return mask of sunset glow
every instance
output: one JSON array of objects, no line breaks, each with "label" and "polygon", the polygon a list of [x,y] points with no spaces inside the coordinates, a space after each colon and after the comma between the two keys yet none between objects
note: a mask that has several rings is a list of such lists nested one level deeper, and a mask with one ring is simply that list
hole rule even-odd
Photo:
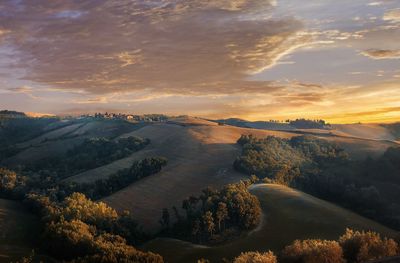
[{"label": "sunset glow", "polygon": [[297,118],[320,118],[335,123],[376,122],[400,122],[400,4],[398,0],[310,1],[280,0],[221,0],[199,1],[194,0],[110,1],[102,0],[84,1],[42,0],[26,1],[6,0],[0,2],[0,108],[51,114],[74,114],[97,112],[161,113],[175,115],[185,114],[210,118],[236,117],[251,120],[283,120]]}]

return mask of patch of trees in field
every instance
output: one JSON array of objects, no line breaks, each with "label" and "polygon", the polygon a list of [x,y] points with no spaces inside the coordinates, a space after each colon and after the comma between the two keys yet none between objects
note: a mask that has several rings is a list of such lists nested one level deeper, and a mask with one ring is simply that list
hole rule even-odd
[{"label": "patch of trees in field", "polygon": [[91,138],[87,139],[81,144],[74,147],[62,156],[51,157],[36,161],[26,166],[25,170],[29,172],[37,172],[42,173],[48,171],[50,171],[58,177],[63,178],[91,169],[105,165],[128,156],[135,152],[140,150],[150,143],[150,139],[144,139],[134,136],[125,138],[121,138],[114,140],[107,138]]},{"label": "patch of trees in field", "polygon": [[243,181],[236,184],[230,184],[224,187],[220,190],[214,190],[210,188],[204,189],[201,195],[197,197],[192,196],[182,201],[182,208],[185,212],[185,215],[180,215],[177,209],[174,207],[175,218],[176,223],[172,223],[168,209],[164,209],[162,215],[160,222],[164,229],[165,234],[184,239],[188,239],[196,243],[200,243],[217,242],[232,234],[245,230],[249,230],[255,227],[259,224],[261,216],[261,207],[258,199],[247,190],[251,183],[250,181]]},{"label": "patch of trees in field", "polygon": [[27,192],[27,182],[28,178],[24,176],[20,176],[15,173],[14,171],[4,168],[0,168],[0,196],[1,198],[12,199],[21,199]]},{"label": "patch of trees in field", "polygon": [[287,246],[277,255],[270,251],[265,253],[255,252],[247,252],[243,253],[234,259],[232,263],[253,263],[257,262],[268,263],[343,263],[359,263],[372,261],[395,256],[400,254],[399,245],[393,239],[387,238],[383,238],[378,234],[374,232],[354,231],[348,228],[344,234],[337,241],[313,239],[301,240],[296,240],[291,244]]},{"label": "patch of trees in field", "polygon": [[64,196],[73,192],[79,192],[83,193],[90,198],[96,200],[110,195],[128,186],[139,179],[146,177],[159,172],[167,163],[167,159],[160,157],[154,157],[150,158],[147,158],[133,163],[130,168],[122,169],[105,179],[101,179],[97,180],[92,183],[77,183],[73,182],[63,183],[59,185],[58,195]]},{"label": "patch of trees in field", "polygon": [[327,124],[324,120],[315,120],[301,119],[297,119],[295,120],[288,120],[289,125],[298,129],[324,129],[330,126],[331,125]]},{"label": "patch of trees in field", "polygon": [[382,156],[376,159],[369,158],[363,163],[362,168],[362,172],[366,178],[370,178],[379,179],[380,181],[393,183],[393,182],[400,185],[400,147],[389,147]]},{"label": "patch of trees in field", "polygon": [[73,262],[156,262],[163,262],[162,257],[152,253],[145,253],[136,249],[131,245],[137,245],[150,238],[141,229],[128,212],[118,213],[104,203],[91,201],[84,193],[99,198],[106,196],[142,178],[158,172],[167,162],[165,158],[156,157],[134,162],[130,168],[119,171],[109,178],[86,184],[73,184],[69,185],[59,184],[58,179],[54,177],[32,177],[22,176],[8,169],[0,168],[0,197],[5,198],[23,200],[32,212],[39,215],[43,224],[43,232],[42,239],[37,243],[41,244],[40,252],[48,254],[60,260],[65,260]]},{"label": "patch of trees in field", "polygon": [[332,165],[336,163],[340,164],[348,160],[347,154],[341,149],[323,140],[317,139],[311,136],[300,136],[290,139],[286,139],[270,136],[261,139],[248,135],[243,135],[238,139],[238,144],[242,146],[242,154],[234,161],[234,167],[240,171],[249,174],[253,174],[262,179],[267,177],[283,184],[289,184],[306,171],[312,171],[323,167]]},{"label": "patch of trees in field", "polygon": [[78,193],[74,193],[60,202],[54,202],[48,197],[37,194],[29,194],[25,200],[25,202],[31,210],[40,216],[43,227],[43,232],[40,249],[50,255],[59,260],[73,262],[141,262],[145,263],[150,262],[158,263],[163,261],[162,256],[152,253],[142,252],[133,247],[132,244],[138,244],[143,239],[144,234],[140,229],[129,213],[118,214],[114,209],[101,202],[94,202],[87,198],[84,194]]},{"label": "patch of trees in field", "polygon": [[57,177],[52,176],[52,174],[43,174],[35,176],[25,176],[18,174],[13,171],[4,168],[0,168],[0,197],[4,197],[8,199],[14,199],[21,200],[25,198],[26,194],[33,193],[39,193],[50,197],[54,200],[62,200],[67,196],[75,192],[83,193],[91,199],[99,199],[107,196],[127,186],[140,179],[159,172],[167,163],[167,159],[160,157],[144,158],[138,161],[134,161],[130,168],[120,170],[107,178],[97,180],[92,183],[60,182]]},{"label": "patch of trees in field", "polygon": [[384,155],[376,160],[369,158],[363,162],[358,162],[350,160],[345,152],[337,146],[326,141],[309,136],[301,136],[285,139],[270,137],[259,139],[249,135],[244,135],[237,141],[242,147],[242,154],[234,161],[234,168],[250,175],[254,174],[259,178],[278,183],[289,185],[323,199],[334,202],[370,218],[374,219],[394,228],[400,229],[400,221],[390,202],[382,198],[381,193],[373,184],[374,180],[380,182],[384,181],[400,185],[400,148],[388,148]]}]

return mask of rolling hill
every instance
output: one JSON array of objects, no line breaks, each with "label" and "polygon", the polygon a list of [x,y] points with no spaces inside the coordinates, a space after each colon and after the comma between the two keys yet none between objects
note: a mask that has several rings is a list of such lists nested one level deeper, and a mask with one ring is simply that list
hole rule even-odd
[{"label": "rolling hill", "polygon": [[[296,132],[280,131],[245,128],[226,125],[222,125],[202,119],[189,117],[179,117],[160,123],[132,124],[120,121],[96,120],[61,121],[50,125],[40,136],[20,143],[21,152],[3,162],[11,166],[65,153],[72,146],[81,143],[85,138],[102,136],[117,138],[122,137],[137,136],[150,139],[151,143],[143,149],[127,157],[97,168],[69,177],[65,181],[89,182],[108,177],[121,169],[130,167],[133,161],[147,157],[162,156],[168,158],[168,164],[160,173],[144,178],[102,200],[120,211],[127,210],[131,211],[137,220],[147,229],[156,230],[159,226],[158,222],[163,208],[175,206],[180,207],[181,201],[191,195],[195,195],[208,186],[217,188],[229,183],[245,178],[243,174],[236,172],[232,167],[233,162],[240,152],[240,148],[236,144],[237,139],[243,134],[252,134],[259,137],[264,137],[271,135],[287,138],[302,135]],[[353,159],[363,159],[369,155],[377,156],[383,153],[388,147],[397,144],[386,140],[375,140],[325,134],[321,134],[320,137],[338,144],[349,152]]]},{"label": "rolling hill", "polygon": [[142,127],[142,124],[134,124],[122,121],[115,120],[94,120],[89,119],[85,120],[69,120],[52,123],[43,129],[44,131],[38,136],[29,140],[23,141],[15,145],[19,150],[18,154],[2,161],[4,164],[11,167],[49,157],[63,154],[74,146],[83,142],[86,138],[97,137],[115,137]]},{"label": "rolling hill", "polygon": [[214,262],[220,262],[223,257],[230,259],[245,251],[265,251],[272,250],[276,253],[296,239],[306,239],[311,238],[330,239],[335,240],[348,228],[368,230],[372,230],[390,237],[395,236],[396,232],[373,221],[360,216],[347,210],[299,191],[284,186],[271,184],[262,184],[251,187],[251,192],[259,198],[263,211],[263,219],[261,225],[256,229],[227,244],[213,247],[202,246],[174,239],[159,238],[151,241],[144,245],[144,249],[159,253],[165,258],[167,262],[196,262],[197,259],[202,258],[208,259]]},{"label": "rolling hill", "polygon": [[[166,123],[152,124],[122,135],[120,137],[137,136],[150,139],[152,143],[143,150],[137,152],[126,158],[119,160],[107,165],[78,174],[67,179],[68,181],[83,182],[91,182],[101,178],[106,178],[120,169],[128,168],[134,160],[138,160],[145,157],[162,156],[168,158],[168,165],[159,173],[143,179],[103,199],[108,204],[120,211],[127,210],[131,211],[139,222],[147,229],[156,229],[160,226],[158,222],[163,208],[175,206],[180,207],[181,201],[191,195],[195,195],[208,186],[218,188],[228,183],[235,182],[246,177],[232,169],[232,162],[240,152],[240,148],[236,144],[237,139],[243,134],[253,134],[260,137],[271,135],[288,138],[300,134],[285,132],[243,128],[226,125],[222,126],[200,119],[187,117],[175,119]],[[369,155],[376,156],[384,152],[386,148],[394,144],[390,142],[358,139],[354,138],[322,136],[323,138],[337,143],[348,151],[352,157],[362,159]]]}]

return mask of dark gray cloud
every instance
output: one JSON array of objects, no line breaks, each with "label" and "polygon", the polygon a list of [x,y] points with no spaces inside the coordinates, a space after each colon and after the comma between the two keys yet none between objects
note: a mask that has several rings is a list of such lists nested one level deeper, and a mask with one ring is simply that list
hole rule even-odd
[{"label": "dark gray cloud", "polygon": [[267,17],[276,2],[265,0],[238,0],[234,1],[220,0],[197,1],[193,0],[111,1],[100,0],[84,1],[41,0],[23,1],[10,1],[0,3],[0,20],[7,44],[12,46],[19,58],[15,66],[26,69],[24,79],[62,89],[82,90],[92,93],[105,93],[146,90],[162,93],[181,93],[190,94],[250,92],[268,92],[277,88],[270,83],[246,81],[248,75],[272,66],[280,56],[308,41],[308,36],[297,33],[302,29],[302,23],[293,19],[271,19]]}]

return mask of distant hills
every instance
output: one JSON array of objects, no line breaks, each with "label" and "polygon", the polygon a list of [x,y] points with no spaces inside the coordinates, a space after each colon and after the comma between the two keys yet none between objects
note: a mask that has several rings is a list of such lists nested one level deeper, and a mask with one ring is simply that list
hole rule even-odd
[{"label": "distant hills", "polygon": [[214,120],[221,125],[225,124],[240,127],[258,129],[274,130],[291,131],[297,129],[330,129],[330,125],[325,122],[326,121],[320,120],[311,120],[303,119],[289,120],[285,122],[271,121],[249,121],[237,118],[231,118],[227,119]]}]

